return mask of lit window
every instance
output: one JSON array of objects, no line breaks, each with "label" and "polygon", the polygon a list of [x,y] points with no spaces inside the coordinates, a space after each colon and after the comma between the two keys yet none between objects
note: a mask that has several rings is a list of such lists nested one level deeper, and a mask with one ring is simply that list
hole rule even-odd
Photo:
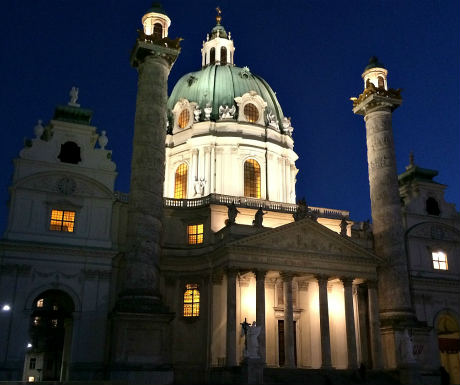
[{"label": "lit window", "polygon": [[189,124],[190,117],[190,113],[188,109],[184,109],[180,114],[178,119],[178,123],[179,127],[183,129],[184,128]]},{"label": "lit window", "polygon": [[179,199],[184,199],[186,198],[187,190],[188,167],[186,163],[181,163],[183,164],[180,164],[176,171],[175,176],[174,194],[174,198]]},{"label": "lit window", "polygon": [[195,317],[199,316],[199,309],[200,295],[197,284],[186,284],[186,290],[184,294],[184,317]]},{"label": "lit window", "polygon": [[28,382],[35,382],[35,377],[31,376],[28,377]]},{"label": "lit window", "polygon": [[44,305],[44,299],[39,299],[36,304],[37,309],[38,308],[42,308]]},{"label": "lit window", "polygon": [[244,114],[245,116],[247,121],[253,123],[257,122],[259,118],[259,113],[257,108],[254,104],[250,103],[249,103],[244,106]]},{"label": "lit window", "polygon": [[29,362],[29,369],[35,369],[36,365],[36,358],[31,358]]},{"label": "lit window", "polygon": [[192,245],[193,244],[199,244],[203,243],[203,224],[199,224],[195,225],[189,225],[187,229],[188,239],[188,244]]},{"label": "lit window", "polygon": [[438,252],[432,252],[433,267],[437,270],[448,270],[447,257],[445,253],[441,251],[436,251]]},{"label": "lit window", "polygon": [[50,230],[54,231],[69,232],[74,232],[75,218],[75,211],[69,211],[55,210],[53,209],[51,213]]},{"label": "lit window", "polygon": [[244,167],[244,196],[249,197],[260,198],[261,196],[260,177],[261,179],[260,165],[254,159],[250,159],[245,162]]}]

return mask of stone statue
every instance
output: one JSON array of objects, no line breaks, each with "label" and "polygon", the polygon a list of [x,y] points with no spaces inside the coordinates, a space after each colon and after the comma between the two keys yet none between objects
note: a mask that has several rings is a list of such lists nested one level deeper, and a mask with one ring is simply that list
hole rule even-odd
[{"label": "stone statue", "polygon": [[107,146],[108,140],[108,139],[106,135],[106,131],[104,129],[101,133],[101,134],[98,139],[98,142],[101,148],[101,149],[105,149],[106,144]]},{"label": "stone statue", "polygon": [[342,217],[342,219],[340,223],[340,230],[341,228],[340,235],[343,236],[347,236],[347,229],[348,223],[346,219],[346,217]]},{"label": "stone statue", "polygon": [[401,363],[408,364],[415,363],[416,361],[414,357],[413,350],[413,345],[411,337],[409,335],[408,329],[406,328],[403,333],[400,340],[399,346],[401,361]]},{"label": "stone statue", "polygon": [[222,104],[219,108],[219,115],[220,119],[233,119],[236,109],[234,105],[230,108],[228,105],[222,106]]},{"label": "stone statue", "polygon": [[73,86],[69,92],[70,100],[68,104],[72,106],[79,106],[77,103],[79,91],[79,88]]},{"label": "stone statue", "polygon": [[293,215],[294,220],[297,221],[304,219],[307,216],[308,208],[305,198],[303,196],[297,203],[297,207],[296,211]]},{"label": "stone statue", "polygon": [[204,195],[204,191],[206,183],[205,179],[203,178],[201,179],[196,179],[194,183],[194,195],[197,196],[197,195],[202,196]]},{"label": "stone statue", "polygon": [[284,117],[282,123],[284,133],[286,133],[290,136],[292,136],[293,128],[291,124],[291,119],[286,117]]},{"label": "stone statue", "polygon": [[194,120],[195,122],[199,122],[201,114],[201,110],[198,105],[196,105],[194,111],[193,110],[194,116]]},{"label": "stone statue", "polygon": [[279,123],[275,115],[272,111],[269,111],[267,114],[267,118],[269,127],[270,127],[278,131],[279,131]]},{"label": "stone statue", "polygon": [[37,124],[34,128],[34,132],[37,138],[40,139],[43,134],[44,130],[44,128],[42,124],[42,120],[38,120]]},{"label": "stone statue", "polygon": [[263,208],[259,208],[256,213],[255,216],[255,218],[252,223],[253,225],[253,226],[261,228],[262,226],[263,228],[262,222],[263,224],[263,215],[265,215],[265,214],[262,209]]},{"label": "stone statue", "polygon": [[236,218],[239,213],[234,202],[231,203],[231,204],[227,206],[228,208],[228,218],[226,221],[226,225],[229,226],[235,223]]},{"label": "stone statue", "polygon": [[246,346],[245,357],[249,358],[254,359],[260,358],[259,353],[259,346],[258,337],[261,331],[261,327],[256,325],[256,324],[255,320],[250,327],[249,325],[246,336],[247,343]]},{"label": "stone statue", "polygon": [[210,103],[207,103],[205,109],[204,107],[205,116],[205,120],[210,120],[211,115],[212,111],[212,107]]}]

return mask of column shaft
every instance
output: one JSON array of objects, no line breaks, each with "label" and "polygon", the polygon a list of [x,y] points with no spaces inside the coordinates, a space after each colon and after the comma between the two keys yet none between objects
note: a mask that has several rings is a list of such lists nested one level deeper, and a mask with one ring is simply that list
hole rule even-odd
[{"label": "column shaft", "polygon": [[379,369],[383,368],[383,355],[380,328],[379,309],[377,291],[375,282],[368,282],[368,294],[369,328],[372,363],[373,369]]},{"label": "column shaft", "polygon": [[231,366],[237,366],[236,355],[236,280],[237,270],[228,269],[227,272],[227,322],[226,345],[226,365],[230,367]]},{"label": "column shaft", "polygon": [[258,338],[259,344],[259,354],[262,362],[265,363],[266,359],[266,336],[265,313],[265,279],[266,271],[260,270],[256,270],[255,274],[256,276],[256,324],[261,327],[260,333]]},{"label": "column shaft", "polygon": [[293,324],[293,305],[292,286],[293,274],[286,273],[282,275],[284,290],[284,340],[285,362],[285,367],[290,368],[295,368],[295,354],[294,349],[296,348],[295,344]]},{"label": "column shaft", "polygon": [[331,357],[330,334],[329,324],[328,301],[328,292],[327,294],[328,277],[324,276],[319,276],[317,277],[319,288],[319,301],[320,321],[321,343],[322,364],[321,368],[330,368],[332,364],[331,363]]},{"label": "column shaft", "polygon": [[346,324],[347,342],[348,366],[349,369],[353,369],[357,368],[357,357],[356,338],[354,317],[353,298],[353,294],[352,283],[353,279],[346,279],[342,279],[344,287],[344,293],[345,315]]}]

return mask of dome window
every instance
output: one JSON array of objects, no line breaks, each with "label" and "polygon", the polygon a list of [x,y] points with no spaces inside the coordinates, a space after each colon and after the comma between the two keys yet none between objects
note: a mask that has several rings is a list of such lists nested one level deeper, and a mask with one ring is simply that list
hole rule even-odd
[{"label": "dome window", "polygon": [[255,123],[259,120],[259,112],[257,108],[254,104],[250,103],[249,103],[244,106],[244,114],[248,122]]},{"label": "dome window", "polygon": [[184,109],[180,114],[178,120],[178,126],[182,129],[187,127],[189,123],[190,119],[190,113],[188,109]]},{"label": "dome window", "polygon": [[226,65],[227,63],[227,51],[226,47],[222,46],[221,49],[221,60],[220,58],[221,65]]},{"label": "dome window", "polygon": [[153,37],[156,39],[162,39],[163,35],[163,28],[161,24],[159,23],[155,23],[153,27]]},{"label": "dome window", "polygon": [[187,194],[187,189],[188,169],[188,165],[185,163],[181,163],[176,170],[175,174],[174,197],[176,199],[185,199]]},{"label": "dome window", "polygon": [[248,159],[244,164],[244,196],[248,197],[257,198],[261,198],[261,175],[260,166],[258,162],[253,159]]},{"label": "dome window", "polygon": [[213,48],[215,47],[211,48],[210,53],[210,64],[215,64],[215,48]]}]

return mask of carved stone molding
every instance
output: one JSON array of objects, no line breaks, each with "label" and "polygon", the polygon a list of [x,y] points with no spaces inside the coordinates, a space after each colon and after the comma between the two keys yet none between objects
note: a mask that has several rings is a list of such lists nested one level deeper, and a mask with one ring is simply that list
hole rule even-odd
[{"label": "carved stone molding", "polygon": [[20,275],[24,276],[29,274],[31,270],[31,266],[27,264],[22,264],[6,263],[0,265],[0,273],[7,275],[11,275],[15,273],[19,275]]}]

